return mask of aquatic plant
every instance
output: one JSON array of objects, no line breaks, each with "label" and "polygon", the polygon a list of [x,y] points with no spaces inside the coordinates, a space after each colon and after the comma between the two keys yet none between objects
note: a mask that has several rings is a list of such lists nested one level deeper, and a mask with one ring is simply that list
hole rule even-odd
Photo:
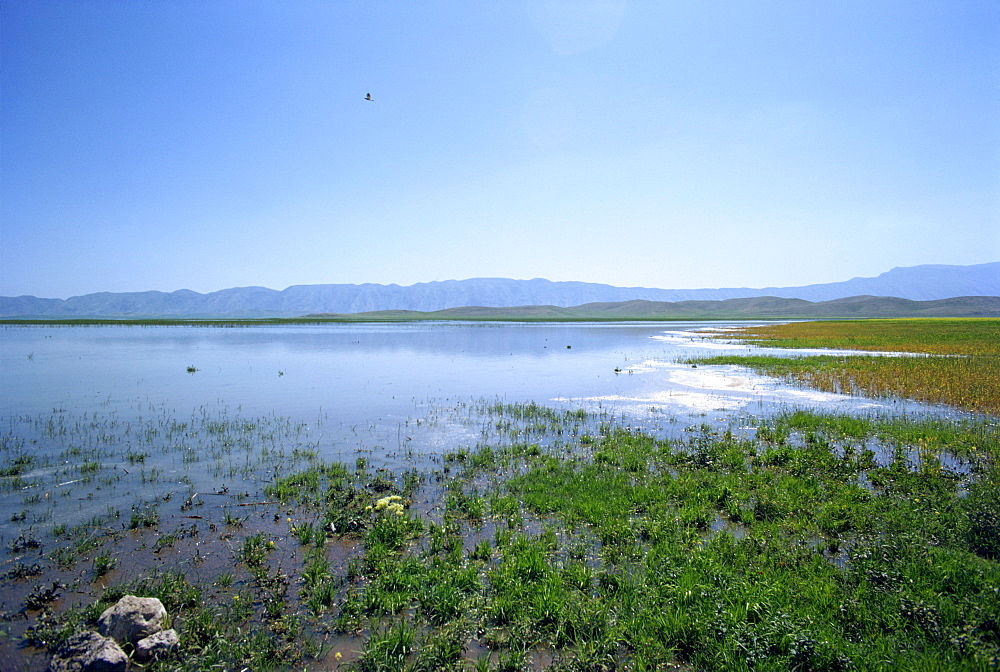
[{"label": "aquatic plant", "polygon": [[[424,472],[389,473],[375,454],[349,455],[344,462],[321,460],[322,451],[280,419],[203,411],[181,418],[159,411],[141,421],[58,413],[32,420],[44,449],[31,453],[11,438],[4,457],[24,491],[12,491],[12,562],[5,589],[34,605],[24,644],[50,648],[77,629],[91,627],[101,609],[126,591],[162,597],[185,643],[173,659],[151,663],[147,669],[324,669],[340,663],[353,669],[665,669],[989,669],[998,653],[1000,476],[997,426],[990,418],[934,419],[828,415],[798,411],[771,418],[740,418],[740,426],[692,425],[666,438],[625,427],[606,417],[530,404],[482,403],[462,412],[483,429],[482,438],[444,454]],[[60,565],[70,568],[83,561],[104,579],[74,583],[74,590],[93,592],[94,603],[71,607],[46,599]],[[99,479],[117,470],[137,499],[132,511],[107,507]],[[54,508],[53,499],[74,504],[57,523],[33,523]],[[148,568],[124,559],[157,557]],[[347,659],[323,658],[330,645]],[[95,481],[82,483],[80,465],[85,465]],[[31,454],[36,461],[17,465],[16,456]]]},{"label": "aquatic plant", "polygon": [[915,353],[928,356],[834,356],[826,355],[799,357],[726,356],[686,360],[703,364],[732,364],[749,367],[759,372],[803,383],[822,390],[847,394],[861,393],[870,396],[895,396],[982,412],[1000,413],[1000,320],[977,318],[960,320],[934,319],[804,322],[743,328],[727,333],[726,338],[740,338],[754,345],[788,348],[830,348]]}]

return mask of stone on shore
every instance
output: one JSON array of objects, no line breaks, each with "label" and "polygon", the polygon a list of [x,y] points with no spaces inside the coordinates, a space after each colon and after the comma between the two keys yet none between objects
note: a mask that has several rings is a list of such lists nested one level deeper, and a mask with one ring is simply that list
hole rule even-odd
[{"label": "stone on shore", "polygon": [[121,645],[128,643],[135,643],[144,638],[161,631],[163,621],[168,614],[158,598],[144,598],[128,595],[123,597],[114,605],[105,610],[98,619],[98,630],[102,635],[112,638]]},{"label": "stone on shore", "polygon": [[177,632],[173,629],[161,631],[140,640],[135,644],[135,658],[141,661],[145,661],[173,651],[178,649],[180,644]]},{"label": "stone on shore", "polygon": [[128,667],[128,658],[114,639],[104,637],[95,632],[87,631],[76,634],[68,640],[54,653],[49,666],[49,672],[125,672]]}]

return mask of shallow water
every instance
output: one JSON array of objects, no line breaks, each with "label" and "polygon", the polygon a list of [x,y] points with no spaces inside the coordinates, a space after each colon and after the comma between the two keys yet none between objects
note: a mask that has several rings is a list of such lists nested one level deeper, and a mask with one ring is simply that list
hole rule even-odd
[{"label": "shallow water", "polygon": [[[218,574],[236,572],[237,588],[250,580],[234,569],[240,537],[259,532],[278,542],[271,561],[277,571],[294,577],[304,564],[303,548],[294,537],[295,525],[316,523],[315,514],[267,500],[266,485],[321,458],[364,471],[368,486],[382,476],[400,481],[412,470],[427,477],[411,505],[423,517],[440,522],[442,492],[433,472],[450,468],[443,455],[481,442],[572,443],[571,436],[599,432],[599,424],[615,423],[666,437],[725,429],[752,435],[758,418],[793,409],[870,414],[938,414],[946,411],[912,403],[828,394],[782,384],[734,366],[692,366],[679,361],[725,350],[794,356],[803,352],[748,347],[707,337],[739,322],[675,323],[514,324],[451,322],[237,327],[0,327],[0,575],[0,618],[10,637],[0,640],[0,665],[41,670],[48,664],[46,652],[17,647],[37,611],[26,608],[29,597],[37,587],[61,587],[52,609],[91,602],[102,586],[171,567],[210,587]],[[340,573],[361,542],[347,538],[329,540],[325,553]],[[572,411],[586,409],[586,417],[540,413],[509,422],[521,403]],[[330,654],[356,655],[360,643],[351,637],[330,640]],[[109,554],[119,562],[106,576],[96,572],[96,554]],[[719,517],[710,529],[740,535],[739,528]],[[19,575],[36,566],[40,573]]]},{"label": "shallow water", "polygon": [[[548,404],[597,402],[615,412],[617,399],[627,407],[657,399],[678,413],[704,411],[713,404],[668,399],[674,391],[716,397],[720,408],[753,400],[831,405],[857,404],[857,400],[831,395],[797,395],[762,378],[737,373],[736,367],[695,370],[672,363],[679,358],[713,354],[720,346],[736,352],[746,346],[704,338],[698,330],[724,328],[738,323],[645,323],[537,324],[428,322],[395,324],[337,324],[227,328],[207,327],[11,327],[0,329],[0,381],[5,392],[0,404],[0,416],[45,414],[59,408],[79,412],[119,411],[145,404],[187,413],[193,408],[227,405],[252,415],[273,413],[306,423],[321,417],[349,426],[396,421],[416,415],[426,404],[487,398]],[[796,352],[754,348],[761,353]]]},{"label": "shallow water", "polygon": [[[21,455],[26,467],[0,491],[0,536],[6,545],[28,524],[75,523],[117,507],[144,507],[143,501],[259,484],[313,455],[352,464],[360,454],[373,468],[386,467],[394,471],[423,467],[446,451],[481,441],[484,431],[481,409],[488,404],[529,402],[565,409],[586,409],[602,421],[613,421],[661,435],[671,435],[694,423],[720,427],[744,424],[741,419],[796,408],[843,412],[919,412],[920,405],[831,394],[784,385],[733,366],[691,367],[676,360],[746,347],[707,338],[701,330],[725,330],[738,322],[536,324],[424,322],[395,324],[338,324],[244,327],[9,327],[0,329],[0,427],[4,464]],[[754,348],[754,352],[783,354],[777,350]]]}]

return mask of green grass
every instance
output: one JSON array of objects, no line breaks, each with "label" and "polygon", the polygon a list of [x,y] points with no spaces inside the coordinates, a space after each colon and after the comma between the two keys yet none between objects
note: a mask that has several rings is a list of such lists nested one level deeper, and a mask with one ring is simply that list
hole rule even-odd
[{"label": "green grass", "polygon": [[[520,669],[544,652],[554,669],[660,669],[676,663],[696,669],[980,669],[991,664],[1000,643],[994,615],[1000,610],[1000,475],[993,464],[1000,453],[996,428],[991,423],[860,418],[798,412],[760,423],[752,440],[701,428],[683,442],[670,442],[611,427],[572,450],[490,445],[462,449],[450,460],[464,465],[444,483],[445,518],[441,524],[420,525],[418,519],[375,510],[364,538],[364,560],[348,579],[343,602],[324,602],[343,632],[370,631],[354,670],[469,669],[461,651],[473,645],[493,652],[477,661],[480,669]],[[305,572],[307,587],[332,582],[330,566],[314,559]],[[941,460],[951,454],[968,460],[970,474],[948,470]],[[480,537],[484,518],[491,522],[491,538]]]},{"label": "green grass", "polygon": [[[1000,607],[999,480],[990,460],[978,463],[983,475],[964,490],[961,477],[942,468],[932,456],[948,450],[956,435],[982,446],[995,460],[998,450],[995,427],[984,435],[981,427],[958,429],[945,441],[928,435],[921,465],[914,468],[899,450],[885,465],[878,467],[857,441],[900,434],[901,424],[872,422],[862,434],[848,419],[801,414],[775,422],[763,435],[787,437],[783,442],[737,440],[723,435],[699,435],[683,446],[625,432],[608,434],[590,459],[535,458],[524,471],[503,484],[535,516],[557,521],[560,528],[572,531],[589,564],[574,565],[568,548],[519,534],[504,538],[499,566],[489,573],[488,624],[542,646],[595,647],[600,656],[648,670],[672,658],[699,668],[818,669],[976,669],[995,657],[1000,639],[992,616]],[[738,525],[739,534],[709,532],[717,515]],[[585,637],[573,638],[580,623],[590,623]],[[859,484],[864,476],[874,483],[871,489]]]},{"label": "green grass", "polygon": [[912,319],[823,322],[807,322],[746,328],[727,334],[727,339],[736,336],[754,345],[789,348],[832,348],[917,353],[930,355],[926,357],[851,356],[822,355],[801,357],[727,356],[692,359],[689,363],[745,366],[762,373],[809,385],[825,391],[873,396],[903,397],[936,404],[945,404],[968,410],[993,413],[1000,413],[1000,319]]},{"label": "green grass", "polygon": [[[687,669],[806,670],[990,670],[1000,655],[1000,437],[993,418],[943,419],[883,418],[792,412],[770,419],[755,418],[739,433],[697,425],[669,441],[605,423],[598,427],[593,417],[532,404],[484,406],[486,441],[451,451],[425,473],[393,474],[359,459],[353,466],[306,457],[296,468],[277,472],[264,487],[268,503],[237,519],[220,501],[216,533],[232,551],[214,572],[182,552],[183,572],[128,567],[124,555],[101,548],[74,548],[74,540],[96,538],[118,518],[110,512],[79,525],[55,525],[61,555],[43,561],[69,565],[86,556],[94,565],[87,577],[122,575],[90,603],[56,611],[59,587],[22,562],[9,580],[38,582],[26,599],[33,620],[25,643],[52,649],[76,630],[93,626],[100,611],[126,593],[161,597],[183,642],[178,653],[143,669],[328,669],[338,665],[323,656],[325,645],[350,653],[341,670],[638,670]],[[113,527],[129,542],[170,538],[178,549],[193,540],[180,533],[160,534],[159,508],[144,501]],[[228,419],[207,426],[230,441],[260,436],[250,423]],[[27,531],[9,547],[15,553],[37,553],[42,543]]]},{"label": "green grass", "polygon": [[912,352],[934,354],[996,356],[1000,355],[1000,318],[970,318],[958,319],[936,318],[916,319],[886,319],[814,321],[741,328],[728,332],[726,338],[735,336],[759,345],[795,348],[825,348]]}]

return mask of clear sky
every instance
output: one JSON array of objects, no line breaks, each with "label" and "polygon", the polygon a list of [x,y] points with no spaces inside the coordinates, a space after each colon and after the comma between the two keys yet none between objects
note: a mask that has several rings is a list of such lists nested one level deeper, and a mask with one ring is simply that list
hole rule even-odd
[{"label": "clear sky", "polygon": [[896,266],[1000,261],[1000,3],[995,0],[582,0],[518,2],[494,0],[4,0],[0,5],[0,295],[63,298],[89,292],[193,289],[202,293],[236,286],[374,282],[402,284],[477,277],[544,278],[663,288],[792,286],[876,275]]}]

